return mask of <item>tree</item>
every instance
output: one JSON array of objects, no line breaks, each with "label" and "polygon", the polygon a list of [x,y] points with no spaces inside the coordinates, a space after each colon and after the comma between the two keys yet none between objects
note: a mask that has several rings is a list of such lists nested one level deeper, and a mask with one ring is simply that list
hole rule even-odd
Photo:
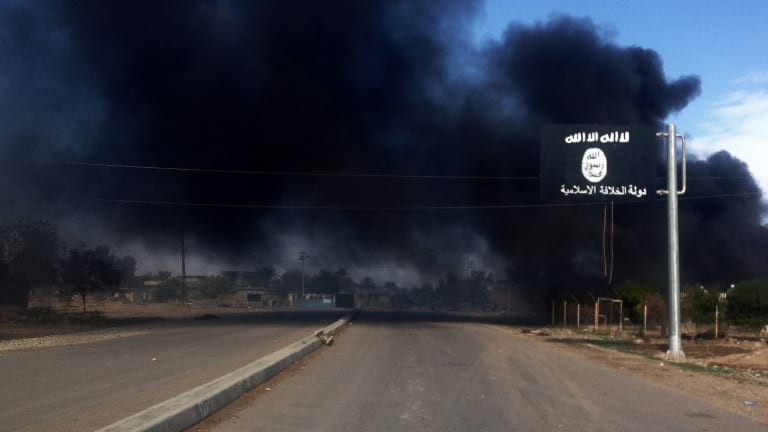
[{"label": "tree", "polygon": [[302,274],[299,269],[291,269],[282,274],[278,279],[279,288],[282,295],[286,295],[289,293],[300,294],[301,290],[301,282]]},{"label": "tree", "polygon": [[694,324],[699,325],[712,324],[715,320],[715,310],[719,300],[719,289],[708,289],[702,286],[695,286],[687,289],[684,294],[682,304],[682,311],[684,319],[690,319]]},{"label": "tree", "polygon": [[277,274],[275,268],[271,266],[265,266],[260,269],[256,271],[256,275],[257,283],[264,287],[265,290],[269,291],[273,291],[273,286],[277,280]]},{"label": "tree", "polygon": [[200,293],[204,298],[213,299],[221,295],[231,294],[235,289],[234,284],[227,278],[220,276],[209,276],[202,280],[200,288]]},{"label": "tree", "polygon": [[420,287],[414,288],[411,295],[415,304],[422,307],[432,303],[435,301],[435,290],[431,282],[425,282]]},{"label": "tree", "polygon": [[737,283],[733,289],[728,293],[726,305],[726,315],[728,322],[750,330],[758,330],[768,323],[768,280],[764,279],[760,279],[741,282]]},{"label": "tree", "polygon": [[94,249],[72,249],[62,263],[62,280],[64,284],[74,289],[82,298],[83,312],[86,313],[86,300],[87,294],[101,289],[119,286],[121,279],[121,273],[118,267],[118,259],[110,253],[109,248],[105,246],[100,246]]},{"label": "tree", "polygon": [[376,285],[374,281],[369,277],[364,277],[359,284],[361,289],[366,292],[371,292],[376,291]]},{"label": "tree", "polygon": [[169,300],[178,298],[182,288],[181,277],[168,277],[164,279],[160,279],[161,283],[155,289],[155,301],[163,303],[169,301]]},{"label": "tree", "polygon": [[48,284],[53,285],[57,276],[57,269],[59,240],[56,229],[50,224],[46,222],[21,222],[4,225],[0,225],[0,305],[13,305],[26,309],[28,304],[30,290],[35,287]]},{"label": "tree", "polygon": [[383,284],[382,289],[384,292],[391,293],[395,293],[400,290],[400,288],[395,281],[388,281]]},{"label": "tree", "polygon": [[137,278],[135,274],[136,270],[136,260],[131,256],[127,255],[117,259],[116,264],[117,268],[121,275],[121,285],[130,284],[135,282]]},{"label": "tree", "polygon": [[630,280],[626,280],[616,289],[616,293],[623,302],[623,306],[627,313],[627,317],[635,323],[640,322],[644,305],[648,304],[650,299],[660,295],[657,289],[648,284]]},{"label": "tree", "polygon": [[645,301],[647,306],[648,320],[648,326],[659,326],[662,335],[667,335],[668,317],[669,317],[668,310],[668,304],[666,298],[659,293],[654,293],[647,297]]},{"label": "tree", "polygon": [[438,298],[452,305],[456,305],[461,301],[463,289],[462,285],[458,277],[453,273],[447,273],[445,278],[441,278],[438,282],[437,293]]},{"label": "tree", "polygon": [[334,274],[329,271],[325,270],[321,270],[318,274],[311,279],[308,285],[311,292],[321,294],[332,294],[336,288],[337,282],[337,278]]},{"label": "tree", "polygon": [[334,274],[336,280],[333,289],[332,293],[336,294],[340,292],[350,292],[353,284],[353,282],[347,270],[343,268],[339,268]]},{"label": "tree", "polygon": [[166,281],[170,279],[171,279],[171,273],[170,271],[160,270],[161,271],[157,271],[156,275],[152,276],[155,279],[161,281]]},{"label": "tree", "polygon": [[485,307],[488,296],[488,289],[493,283],[493,276],[487,272],[475,270],[471,272],[470,277],[466,279],[465,283],[466,287],[465,290],[471,302],[474,306]]}]

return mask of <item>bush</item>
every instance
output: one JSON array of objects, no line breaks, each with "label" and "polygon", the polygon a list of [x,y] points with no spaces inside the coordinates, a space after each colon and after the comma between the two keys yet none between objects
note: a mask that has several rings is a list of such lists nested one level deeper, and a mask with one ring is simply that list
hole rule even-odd
[{"label": "bush", "polygon": [[768,321],[768,280],[763,279],[761,280],[753,280],[737,283],[733,289],[728,293],[726,307],[726,318],[729,323],[733,324],[745,329],[759,331]]},{"label": "bush", "polygon": [[109,319],[100,311],[89,311],[69,316],[68,319],[69,323],[73,324],[88,325],[94,325],[101,326],[106,325],[110,323]]},{"label": "bush", "polygon": [[159,285],[155,289],[155,301],[162,303],[167,302],[170,300],[177,299],[181,294],[181,290],[182,286],[180,278],[170,278],[165,280]]},{"label": "bush", "polygon": [[234,292],[235,288],[231,281],[226,278],[219,276],[210,276],[203,279],[203,280],[199,290],[201,297],[208,299],[214,299],[220,296],[230,294]]},{"label": "bush", "polygon": [[[628,318],[634,323],[642,322],[643,312],[643,305],[649,304],[649,313],[651,310],[651,302],[655,307],[661,297],[657,289],[648,284],[629,280],[625,280],[616,290],[616,293],[622,301]],[[660,300],[663,304],[663,299]]]}]

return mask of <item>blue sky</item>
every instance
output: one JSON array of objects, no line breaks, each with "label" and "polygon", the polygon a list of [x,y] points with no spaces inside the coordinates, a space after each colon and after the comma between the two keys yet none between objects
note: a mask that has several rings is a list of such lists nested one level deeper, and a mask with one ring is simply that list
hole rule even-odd
[{"label": "blue sky", "polygon": [[667,77],[673,79],[694,73],[702,78],[702,94],[680,113],[672,115],[667,121],[677,123],[678,131],[689,135],[690,150],[703,157],[723,148],[747,163],[764,192],[768,194],[768,0],[723,1],[707,0],[645,0],[641,1],[609,0],[583,0],[575,1],[553,0],[485,0],[485,11],[478,17],[475,37],[479,43],[500,37],[510,22],[529,24],[560,14],[589,18],[609,34],[614,42],[623,46],[635,45],[655,50],[662,58]]}]

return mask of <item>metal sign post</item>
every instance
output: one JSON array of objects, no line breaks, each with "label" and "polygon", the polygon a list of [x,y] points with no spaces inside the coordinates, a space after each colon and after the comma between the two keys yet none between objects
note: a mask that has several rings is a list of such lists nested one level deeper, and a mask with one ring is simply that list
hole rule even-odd
[{"label": "metal sign post", "polygon": [[656,132],[653,128],[615,125],[576,124],[552,124],[541,127],[541,170],[540,193],[543,200],[555,202],[620,202],[643,201],[655,190],[656,181],[654,168],[658,160],[655,152]]},{"label": "metal sign post", "polygon": [[[541,129],[541,172],[540,191],[542,199],[563,202],[623,201],[627,202],[647,200],[646,195],[655,188],[655,177],[653,168],[657,162],[653,144],[655,136],[667,138],[668,176],[668,189],[656,191],[661,195],[668,194],[669,288],[669,312],[670,346],[667,354],[670,359],[685,358],[681,348],[680,325],[680,285],[678,229],[678,195],[686,193],[686,137],[676,134],[675,124],[669,124],[666,132],[655,133],[652,128],[608,125],[572,124],[545,125]],[[677,190],[676,143],[678,136],[682,141],[682,190]],[[599,310],[600,300],[597,301],[595,313],[595,330],[599,329]],[[554,325],[555,305],[553,301],[552,310],[552,320]]]},{"label": "metal sign post", "polygon": [[[666,133],[657,133],[658,136],[667,138],[667,153],[668,163],[667,178],[668,186],[667,190],[659,190],[658,194],[668,194],[668,252],[669,274],[669,349],[666,356],[671,359],[683,359],[685,355],[681,348],[680,319],[680,285],[679,262],[678,213],[678,204],[677,195],[685,193],[686,183],[685,137],[676,133],[675,124],[669,124]],[[683,186],[682,190],[677,191],[676,148],[677,136],[682,138],[682,180]]]}]

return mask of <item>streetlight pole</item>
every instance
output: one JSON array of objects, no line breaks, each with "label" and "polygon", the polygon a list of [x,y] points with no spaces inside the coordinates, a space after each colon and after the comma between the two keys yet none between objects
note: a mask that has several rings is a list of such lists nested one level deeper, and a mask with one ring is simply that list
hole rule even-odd
[{"label": "streetlight pole", "polygon": [[305,254],[304,251],[300,251],[300,254],[299,259],[301,263],[301,287],[302,299],[305,295],[304,274],[304,260],[309,256]]},{"label": "streetlight pole", "polygon": [[507,281],[507,300],[506,311],[509,315],[510,312],[511,306],[511,281]]},{"label": "streetlight pole", "polygon": [[189,295],[187,290],[186,273],[186,257],[185,234],[185,228],[182,220],[181,227],[181,267],[182,279],[182,294],[184,298],[185,303],[189,304]]}]

